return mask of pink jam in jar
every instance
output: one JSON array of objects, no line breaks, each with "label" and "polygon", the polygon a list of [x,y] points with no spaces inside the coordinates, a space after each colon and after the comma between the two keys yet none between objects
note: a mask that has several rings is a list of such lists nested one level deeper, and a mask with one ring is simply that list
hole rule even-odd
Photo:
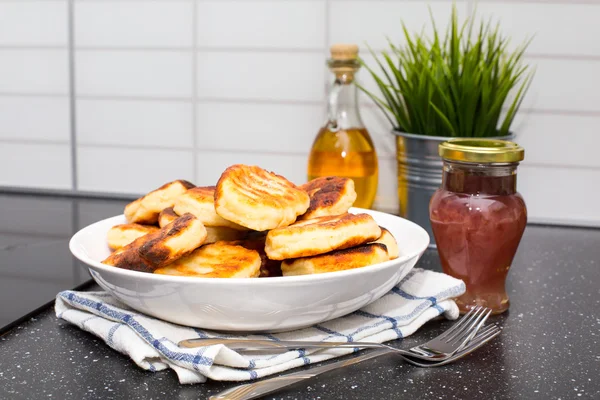
[{"label": "pink jam in jar", "polygon": [[505,290],[506,278],[526,225],[527,217],[525,202],[516,189],[516,174],[518,163],[524,158],[524,150],[514,143],[488,139],[456,139],[440,144],[439,152],[444,161],[442,186],[433,196],[430,203],[430,219],[444,273],[465,281],[467,292],[456,300],[462,313],[477,305],[489,307],[497,314],[509,309],[509,300]]}]

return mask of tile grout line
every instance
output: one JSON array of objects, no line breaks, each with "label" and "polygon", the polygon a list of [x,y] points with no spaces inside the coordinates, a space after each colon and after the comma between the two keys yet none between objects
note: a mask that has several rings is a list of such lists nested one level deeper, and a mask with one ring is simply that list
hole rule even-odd
[{"label": "tile grout line", "polygon": [[[203,52],[206,53],[224,53],[245,54],[270,53],[279,54],[283,53],[294,54],[321,54],[324,50],[327,55],[330,48],[320,49],[321,48],[300,49],[287,48],[249,47],[221,47],[217,48],[199,47],[180,48],[170,47],[119,47],[115,46],[113,47],[76,47],[75,51],[103,52],[107,51],[124,52],[138,52],[154,53],[163,51],[187,53],[192,52],[195,54]],[[600,61],[600,54],[582,54],[525,52],[524,58],[556,61],[589,62],[596,62]],[[68,46],[60,46],[50,47],[23,45],[0,45],[0,51],[7,50],[69,50]],[[373,51],[380,53],[388,50],[385,48],[374,48]],[[468,13],[471,14],[473,9],[468,6]]]},{"label": "tile grout line", "polygon": [[69,84],[69,99],[70,119],[71,169],[71,185],[73,191],[77,191],[78,187],[77,149],[76,120],[76,104],[75,61],[74,44],[75,40],[74,35],[75,30],[74,27],[74,0],[68,0],[68,46]]},{"label": "tile grout line", "polygon": [[41,145],[70,146],[70,140],[49,140],[42,138],[20,139],[22,138],[10,138],[2,137],[0,139],[0,143],[5,143],[21,145]]},{"label": "tile grout line", "polygon": [[198,78],[197,73],[198,62],[197,49],[197,29],[198,25],[197,16],[198,5],[197,0],[193,0],[192,5],[192,45],[193,49],[192,60],[192,133],[192,145],[193,147],[192,162],[193,169],[192,174],[193,183],[198,185],[198,156],[197,152],[198,148],[197,129],[197,105],[198,101],[197,97],[197,82]]}]

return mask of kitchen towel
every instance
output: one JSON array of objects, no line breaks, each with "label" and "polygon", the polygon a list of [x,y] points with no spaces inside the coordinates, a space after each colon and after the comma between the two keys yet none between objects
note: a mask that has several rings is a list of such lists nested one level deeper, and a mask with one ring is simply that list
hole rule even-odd
[{"label": "kitchen towel", "polygon": [[275,340],[340,341],[354,342],[363,341],[382,343],[411,335],[426,322],[442,314],[448,319],[456,319],[459,315],[458,307],[452,299],[464,293],[466,288],[463,282],[447,275],[427,270],[415,268],[395,287],[380,299],[348,315],[307,328],[283,333],[238,335],[176,325],[136,312],[117,300],[106,292],[88,292],[62,291],[56,297],[55,310],[57,316],[99,337],[115,350],[127,355],[141,368],[152,371],[158,371],[170,368],[176,372],[181,383],[194,383],[205,382],[207,378],[226,381],[241,381],[255,379],[304,365],[312,364],[351,353],[359,349],[295,350],[280,354],[242,355],[222,345],[217,345],[198,348],[182,348],[176,345],[181,340],[193,338],[246,338]]}]

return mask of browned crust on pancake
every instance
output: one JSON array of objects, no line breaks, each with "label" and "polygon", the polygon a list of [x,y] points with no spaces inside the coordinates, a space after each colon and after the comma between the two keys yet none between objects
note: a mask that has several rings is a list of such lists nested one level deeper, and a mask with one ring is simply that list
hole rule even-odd
[{"label": "browned crust on pancake", "polygon": [[181,248],[173,248],[166,245],[167,240],[184,235],[188,235],[192,224],[201,224],[196,217],[191,214],[187,213],[177,219],[157,232],[150,235],[149,239],[140,247],[138,251],[140,255],[147,263],[156,267],[162,267],[190,253],[202,244],[206,237],[206,231],[203,226],[203,235],[194,236]]},{"label": "browned crust on pancake", "polygon": [[[125,215],[129,223],[130,222],[152,225],[157,223],[159,214],[163,209],[147,209],[143,217],[136,215],[140,207],[143,207],[144,201],[157,192],[167,190],[172,185],[179,184],[186,190],[196,186],[185,180],[176,180],[167,183],[128,204],[125,207]],[[170,202],[169,206],[173,206],[174,198]]]},{"label": "browned crust on pancake", "polygon": [[179,218],[179,215],[174,212],[173,207],[168,207],[170,208],[163,209],[160,213],[158,219],[159,226],[162,228]]},{"label": "browned crust on pancake", "polygon": [[[230,278],[245,268],[257,268],[260,258],[256,251],[226,242],[219,242],[211,244],[204,245],[188,255],[163,268],[156,269],[155,273],[162,274],[184,276],[195,276],[209,278]],[[197,270],[196,267],[202,268],[204,265],[208,268],[214,269],[213,271],[202,273]],[[258,276],[258,269],[256,269],[252,277]]]},{"label": "browned crust on pancake", "polygon": [[292,273],[297,266],[305,267],[301,264],[310,265],[313,274],[339,271],[360,268],[389,260],[387,254],[387,250],[386,246],[380,243],[370,243],[350,248],[337,250],[324,254],[283,261],[282,266],[282,270],[285,277],[286,274],[297,275]]},{"label": "browned crust on pancake", "polygon": [[[107,235],[109,247],[113,250],[117,250],[125,246],[122,245],[116,246],[111,241],[111,234],[119,235],[120,233],[125,234],[129,231],[133,231],[132,233],[142,236],[158,231],[158,227],[151,225],[144,225],[133,223],[127,223],[113,226],[109,231]],[[120,242],[122,240],[117,240]],[[126,245],[130,243],[126,243]]]},{"label": "browned crust on pancake", "polygon": [[238,164],[229,167],[223,172],[217,184],[214,197],[216,212],[222,217],[237,224],[253,230],[262,231],[288,225],[294,222],[298,216],[304,213],[308,207],[310,202],[308,194],[282,176],[273,173],[256,166]]},{"label": "browned crust on pancake", "polygon": [[138,251],[141,246],[148,241],[151,234],[140,237],[128,245],[117,250],[101,263],[123,269],[124,269],[142,272],[154,272],[155,267],[151,265],[142,258],[139,255]]},{"label": "browned crust on pancake", "polygon": [[218,227],[229,227],[241,231],[245,231],[248,229],[221,217],[216,211],[215,206],[215,186],[205,186],[203,187],[196,187],[188,190],[176,199],[174,206],[174,212],[182,214],[189,212],[196,216],[205,226]]},{"label": "browned crust on pancake", "polygon": [[300,188],[308,193],[310,198],[310,205],[308,209],[299,219],[307,219],[321,216],[342,214],[348,211],[356,199],[356,193],[354,189],[354,182],[349,178],[331,176],[333,177],[323,177],[314,179],[300,186]]},{"label": "browned crust on pancake", "polygon": [[266,252],[271,259],[284,260],[282,259],[305,257],[326,253],[330,251],[348,248],[363,244],[378,239],[381,234],[380,229],[375,233],[364,232],[362,231],[353,235],[332,247],[324,249],[307,247],[301,251],[293,251],[293,254],[285,254],[282,256],[276,256],[268,249],[277,247],[277,236],[288,237],[292,238],[298,234],[298,241],[303,241],[302,237],[310,234],[311,232],[318,233],[322,231],[329,231],[333,232],[337,229],[359,224],[364,223],[376,224],[370,215],[366,214],[346,214],[342,215],[320,217],[312,219],[299,221],[290,226],[269,231],[266,242]]},{"label": "browned crust on pancake", "polygon": [[[216,203],[226,195],[223,190],[223,181],[228,180],[232,180],[238,182],[238,187],[252,187],[252,191],[259,195],[255,198],[246,196],[244,200],[249,204],[253,206],[262,206],[266,204],[281,206],[285,200],[292,202],[296,200],[296,193],[300,190],[296,185],[289,181],[284,177],[273,172],[265,170],[257,166],[253,166],[238,164],[229,167],[223,172],[215,188],[214,198]],[[276,197],[269,192],[267,187],[263,188],[254,185],[256,179],[266,181],[274,179],[291,191],[284,194],[284,196]]]},{"label": "browned crust on pancake", "polygon": [[201,187],[196,187],[189,189],[185,193],[191,195],[195,198],[199,200],[207,200],[214,204],[214,194],[217,186],[203,186]]}]

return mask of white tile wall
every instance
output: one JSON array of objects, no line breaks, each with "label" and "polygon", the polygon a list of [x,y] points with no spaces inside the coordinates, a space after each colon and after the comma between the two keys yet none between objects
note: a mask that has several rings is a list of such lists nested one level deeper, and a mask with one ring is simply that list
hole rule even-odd
[{"label": "white tile wall", "polygon": [[188,52],[158,51],[111,51],[77,50],[76,55],[77,72],[76,77],[76,86],[78,95],[174,97],[192,97],[192,55]]},{"label": "white tile wall", "polygon": [[148,101],[141,101],[116,99],[106,100],[80,99],[77,104],[78,143],[89,145],[97,144],[106,145],[118,145],[126,147],[145,146],[189,149],[193,146],[192,105],[188,102]]},{"label": "white tile wall", "polygon": [[498,2],[487,2],[482,0],[477,4],[479,14],[486,19],[490,17],[502,24],[502,31],[509,35],[514,44],[519,44],[530,38],[534,38],[528,48],[530,53],[551,55],[600,56],[600,43],[597,39],[600,34],[600,3],[580,4],[584,2],[574,2],[554,3],[550,2],[540,5],[539,3],[522,1]]},{"label": "white tile wall", "polygon": [[55,142],[63,142],[68,145],[70,138],[70,120],[69,101],[67,97],[36,97],[24,96],[20,97],[8,96],[0,96],[0,140],[5,139],[24,141]]},{"label": "white tile wall", "polygon": [[143,149],[111,147],[95,147],[79,146],[78,151],[78,187],[82,190],[135,194],[148,192],[159,187],[170,180],[183,179],[193,181],[193,159],[192,152],[187,150]]},{"label": "white tile wall", "polygon": [[0,1],[0,172],[0,186],[37,187],[53,189],[70,189],[72,182],[70,135],[69,90],[67,1],[49,1]]},{"label": "white tile wall", "polygon": [[279,1],[275,0],[263,1],[219,1],[202,1],[198,3],[197,11],[198,41],[199,46],[219,49],[224,47],[251,48],[263,47],[267,48],[294,49],[325,49],[325,1]]},{"label": "white tile wall", "polygon": [[199,98],[257,100],[311,101],[315,102],[322,101],[325,93],[324,68],[324,56],[318,53],[264,52],[200,52],[197,59],[198,79],[197,91]]},{"label": "white tile wall", "polygon": [[[15,172],[0,174],[0,185],[72,189],[72,168],[77,177],[75,189],[135,194],[150,190],[171,179],[184,178],[203,184],[215,183],[223,169],[233,163],[259,164],[299,183],[306,181],[306,154],[324,118],[325,90],[331,79],[325,68],[326,49],[334,42],[355,42],[361,46],[361,55],[372,65],[366,44],[377,50],[386,49],[386,34],[396,43],[403,43],[400,21],[404,20],[410,30],[430,29],[428,5],[440,29],[444,31],[452,2],[444,0],[199,0],[61,0],[29,1],[0,0],[0,170]],[[535,33],[526,61],[537,65],[537,75],[513,129],[527,152],[519,173],[519,186],[527,200],[531,221],[600,225],[594,201],[599,196],[600,163],[592,151],[597,145],[597,127],[600,122],[600,51],[599,32],[600,2],[485,0],[457,0],[459,15],[464,15],[476,5],[480,14],[502,20],[502,31],[512,36],[515,43]],[[391,211],[398,211],[394,136],[389,133],[390,124],[362,94],[362,115],[378,149],[381,173],[376,206]],[[369,88],[375,88],[365,70],[358,77]],[[70,75],[74,82],[74,108],[70,109]],[[70,165],[71,145],[76,147],[77,164]],[[75,36],[69,38],[69,23]],[[70,21],[68,6],[74,7]]]},{"label": "white tile wall", "polygon": [[600,112],[600,80],[597,73],[600,69],[600,58],[593,60],[547,59],[531,58],[527,59],[536,67],[535,76],[528,93],[523,103],[522,107],[546,110],[555,110]]},{"label": "white tile wall", "polygon": [[49,144],[33,143],[29,144],[15,143],[0,143],[0,186],[33,187],[40,187],[54,189],[69,189],[71,185],[71,167],[70,146],[65,144]]},{"label": "white tile wall", "polygon": [[600,169],[600,159],[595,151],[598,144],[598,127],[600,127],[600,116],[534,113],[523,113],[519,114],[514,123],[514,130],[517,135],[516,139],[526,150],[526,162],[530,164],[572,167],[590,167]]},{"label": "white tile wall", "polygon": [[[369,46],[375,50],[380,50],[388,47],[388,36],[394,44],[405,43],[402,27],[402,21],[411,32],[418,31],[431,32],[431,18],[429,8],[439,32],[445,32],[452,5],[451,1],[396,1],[364,0],[360,1],[348,0],[343,1],[333,0],[331,4],[329,32],[331,42],[355,43],[365,49]],[[456,1],[458,16],[467,14],[467,1]]]},{"label": "white tile wall", "polygon": [[42,49],[0,49],[0,93],[68,94],[68,50]]},{"label": "white tile wall", "polygon": [[258,152],[263,151],[278,153],[308,154],[316,133],[325,120],[325,105],[306,105],[267,103],[243,103],[210,102],[197,104],[197,141],[199,149],[223,149]]},{"label": "white tile wall", "polygon": [[147,1],[142,4],[138,1],[75,1],[75,30],[76,46],[89,47],[89,46],[134,47],[181,47],[192,48],[192,23],[193,9],[191,0],[185,1],[179,0]]},{"label": "white tile wall", "polygon": [[600,173],[598,169],[590,168],[569,168],[549,166],[530,166],[525,163],[520,168],[518,179],[518,187],[526,202],[528,210],[528,217],[530,221],[542,221],[550,223],[556,223],[567,224],[572,223],[590,226],[600,226],[600,213],[598,213],[598,191],[597,182],[600,182]]},{"label": "white tile wall", "polygon": [[44,46],[66,46],[68,41],[67,0],[47,1],[15,1],[0,1],[0,45],[6,45],[17,46],[21,45]]}]

